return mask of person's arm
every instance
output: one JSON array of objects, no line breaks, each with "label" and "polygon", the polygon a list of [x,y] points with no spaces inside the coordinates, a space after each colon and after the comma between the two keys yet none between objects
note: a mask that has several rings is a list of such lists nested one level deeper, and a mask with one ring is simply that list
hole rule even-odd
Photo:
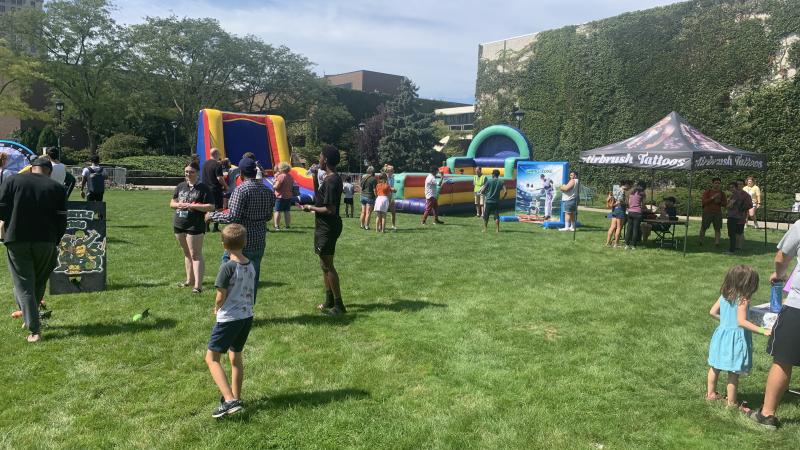
[{"label": "person's arm", "polygon": [[575,184],[575,180],[574,179],[570,179],[567,183],[560,186],[560,190],[563,192],[566,192],[573,188]]},{"label": "person's arm", "polygon": [[754,202],[754,206],[759,206],[761,202],[761,192],[759,187],[755,185],[754,190],[755,188],[755,194],[753,198]]},{"label": "person's arm", "polygon": [[176,187],[173,193],[173,196],[170,202],[170,208],[175,209],[186,209],[187,205],[186,203],[178,201],[179,193],[179,187]]},{"label": "person's arm", "polygon": [[707,190],[703,193],[701,203],[703,207],[707,206],[713,202],[713,194],[710,193],[712,192]]},{"label": "person's arm", "polygon": [[225,180],[223,168],[222,166],[218,164],[217,168],[215,171],[215,175],[223,190],[227,190],[227,183]]},{"label": "person's arm", "polygon": [[767,336],[771,335],[771,330],[768,330],[763,327],[760,327],[754,324],[747,319],[747,314],[749,307],[749,299],[741,299],[737,307],[737,319],[738,325],[747,330]]},{"label": "person's arm", "polygon": [[221,211],[215,212],[208,212],[206,215],[206,221],[211,221],[222,224],[235,223],[240,223],[243,216],[244,204],[241,193],[243,189],[239,188],[234,190],[229,202],[229,209],[226,213]]},{"label": "person's arm", "polygon": [[505,199],[507,195],[508,190],[507,189],[505,185],[505,183],[503,183],[502,188],[502,199]]},{"label": "person's arm", "polygon": [[67,224],[68,214],[66,204],[66,191],[62,189],[59,189],[60,193],[60,198],[58,202],[59,207],[56,211],[57,238],[56,243],[60,242],[67,229]]},{"label": "person's arm", "polygon": [[720,314],[719,316],[720,308],[720,299],[716,299],[718,300],[713,304],[711,310],[710,308],[709,314],[717,320],[720,320]]},{"label": "person's arm", "polygon": [[787,270],[792,258],[787,256],[782,250],[778,250],[775,256],[774,261],[774,271],[770,277],[770,282],[783,281],[787,281]]},{"label": "person's arm", "polygon": [[213,310],[213,314],[216,315],[221,308],[225,301],[227,296],[227,288],[216,287],[215,305]]}]

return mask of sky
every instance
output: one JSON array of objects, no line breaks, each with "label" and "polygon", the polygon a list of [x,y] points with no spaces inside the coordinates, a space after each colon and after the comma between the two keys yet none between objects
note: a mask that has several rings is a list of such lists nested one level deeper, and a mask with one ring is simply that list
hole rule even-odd
[{"label": "sky", "polygon": [[509,0],[502,1],[448,0],[356,0],[342,1],[286,0],[282,1],[266,0],[117,0],[113,16],[121,24],[141,23],[146,16],[210,17],[218,19],[224,29],[236,35],[254,34],[272,45],[283,45],[315,62],[314,69],[319,75],[341,73],[364,69],[407,76],[418,86],[420,97],[471,103],[474,99],[478,44],[570,25],[575,25],[632,11],[677,3],[673,0]]}]

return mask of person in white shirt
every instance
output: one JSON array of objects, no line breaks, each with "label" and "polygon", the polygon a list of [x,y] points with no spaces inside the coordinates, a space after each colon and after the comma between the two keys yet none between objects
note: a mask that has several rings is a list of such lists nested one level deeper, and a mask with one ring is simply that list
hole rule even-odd
[{"label": "person in white shirt", "polygon": [[66,175],[66,168],[64,164],[60,162],[60,150],[56,147],[50,147],[47,151],[47,155],[51,161],[53,168],[50,177],[55,181],[64,186]]},{"label": "person in white shirt", "polygon": [[439,220],[438,213],[438,190],[441,180],[437,181],[436,175],[437,173],[437,166],[431,166],[431,169],[425,180],[424,189],[426,201],[425,208],[422,219],[422,224],[425,225],[428,217],[431,213],[434,215],[434,223],[439,224],[443,224],[444,222]]}]

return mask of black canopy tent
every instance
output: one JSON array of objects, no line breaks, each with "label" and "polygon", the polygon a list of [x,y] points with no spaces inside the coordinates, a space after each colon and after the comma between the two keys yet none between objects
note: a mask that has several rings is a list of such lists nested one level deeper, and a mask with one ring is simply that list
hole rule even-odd
[{"label": "black canopy tent", "polygon": [[[747,170],[765,171],[767,167],[766,155],[742,150],[716,142],[700,132],[674,111],[656,124],[639,134],[623,141],[582,152],[580,156],[582,164],[613,166],[621,166],[641,169],[658,170],[690,170],[688,199],[684,243],[685,256],[688,234],[688,226],[692,195],[692,179],[691,172],[698,169]],[[764,220],[766,224],[766,194],[764,194]],[[765,246],[767,237],[765,232]]]}]

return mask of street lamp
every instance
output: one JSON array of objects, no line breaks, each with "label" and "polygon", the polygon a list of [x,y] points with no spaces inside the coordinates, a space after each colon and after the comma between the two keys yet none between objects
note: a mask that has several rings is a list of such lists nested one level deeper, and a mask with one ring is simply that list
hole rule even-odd
[{"label": "street lamp", "polygon": [[[58,129],[57,146],[60,154],[61,152],[61,138],[63,133],[62,120],[62,116],[65,105],[63,101],[59,100],[56,100],[55,105],[56,109],[58,113]],[[63,154],[59,156],[63,159]]]},{"label": "street lamp", "polygon": [[176,121],[172,121],[171,123],[173,131],[173,135],[172,150],[174,156],[176,153],[176,130],[178,126],[178,124]]},{"label": "street lamp", "polygon": [[521,107],[517,106],[515,111],[513,111],[512,115],[513,115],[517,122],[517,128],[520,129],[521,127],[521,122],[524,117],[526,113],[525,112]]},{"label": "street lamp", "polygon": [[[363,146],[367,145],[367,143],[365,137],[366,124],[364,122],[360,122],[357,127],[358,127],[360,134],[361,145],[359,145],[359,159],[363,154],[362,152]],[[359,173],[361,171],[359,167],[358,169]]]}]

